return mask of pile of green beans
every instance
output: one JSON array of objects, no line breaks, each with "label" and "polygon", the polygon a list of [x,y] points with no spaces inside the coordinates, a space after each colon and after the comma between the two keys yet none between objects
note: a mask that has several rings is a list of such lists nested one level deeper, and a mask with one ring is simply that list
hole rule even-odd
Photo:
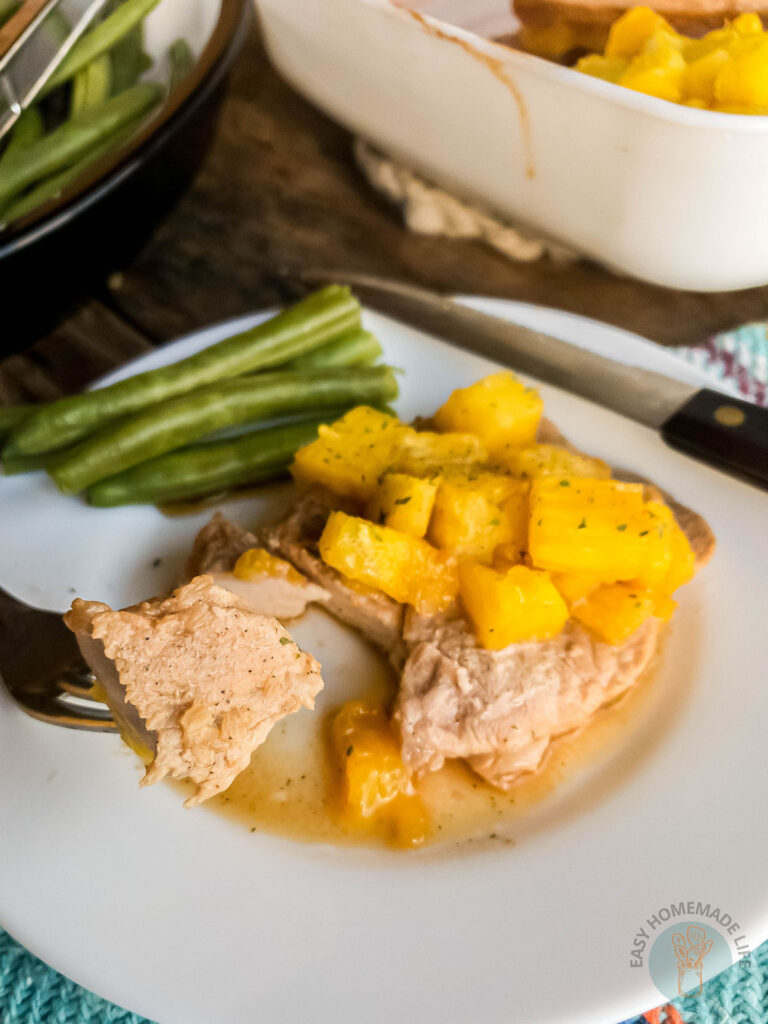
[{"label": "pile of green beans", "polygon": [[[103,17],[78,40],[54,72],[33,106],[22,114],[0,152],[0,227],[11,224],[54,198],[103,157],[122,146],[191,68],[194,59],[185,40],[177,40],[168,51],[166,83],[139,81],[153,63],[143,48],[143,21],[162,0],[113,0]],[[70,29],[60,11],[54,10],[37,31],[51,34],[56,42],[63,40]],[[0,0],[0,25],[16,11],[18,3]]]},{"label": "pile of green beans", "polygon": [[[377,338],[362,328],[360,305],[347,288],[332,285],[311,295],[259,325],[168,366],[142,373],[105,387],[40,406],[0,407],[0,439],[7,438],[1,456],[6,475],[46,469],[63,494],[83,493],[96,506],[184,500],[283,476],[296,450],[314,439],[321,422],[330,422],[355,405],[385,406],[397,396],[398,385],[392,368],[375,364],[383,352]],[[219,433],[276,419],[284,420],[280,425],[222,438]]]}]

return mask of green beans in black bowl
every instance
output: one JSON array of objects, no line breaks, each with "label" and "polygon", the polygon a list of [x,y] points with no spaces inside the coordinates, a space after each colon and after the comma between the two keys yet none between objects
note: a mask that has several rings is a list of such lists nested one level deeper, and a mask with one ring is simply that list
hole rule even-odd
[{"label": "green beans in black bowl", "polygon": [[[66,57],[33,107],[20,118],[11,134],[0,145],[0,289],[4,297],[0,357],[22,348],[51,325],[68,306],[131,258],[191,182],[212,140],[228,74],[248,30],[252,14],[250,0],[114,0]],[[0,0],[0,24],[18,5],[18,0]],[[63,26],[51,15],[42,30],[61,33]]]}]

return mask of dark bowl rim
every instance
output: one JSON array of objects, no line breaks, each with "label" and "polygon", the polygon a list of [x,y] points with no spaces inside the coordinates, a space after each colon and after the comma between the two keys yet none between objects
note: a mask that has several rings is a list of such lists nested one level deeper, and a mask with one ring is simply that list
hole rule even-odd
[{"label": "dark bowl rim", "polygon": [[183,119],[187,106],[196,106],[196,100],[207,94],[226,70],[239,49],[253,12],[253,0],[221,0],[221,6],[216,26],[192,70],[166,98],[154,114],[129,141],[98,161],[57,196],[0,232],[0,260],[29,246],[55,231],[116,186],[136,169],[172,130],[172,122]]}]

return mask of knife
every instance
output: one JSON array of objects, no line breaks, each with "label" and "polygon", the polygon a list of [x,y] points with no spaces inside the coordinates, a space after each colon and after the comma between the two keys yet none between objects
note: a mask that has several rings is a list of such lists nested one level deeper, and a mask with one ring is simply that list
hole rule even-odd
[{"label": "knife", "polygon": [[453,344],[578,395],[655,429],[669,446],[760,488],[768,489],[768,409],[708,388],[696,387],[655,372],[615,361],[545,334],[462,305],[441,294],[415,286],[368,275],[309,271],[300,274],[298,279],[309,287],[332,282],[351,286],[363,303],[400,321],[423,330]]}]

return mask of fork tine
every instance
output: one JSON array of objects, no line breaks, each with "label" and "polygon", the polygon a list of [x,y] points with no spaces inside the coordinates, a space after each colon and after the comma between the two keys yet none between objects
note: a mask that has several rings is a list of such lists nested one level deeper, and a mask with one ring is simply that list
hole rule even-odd
[{"label": "fork tine", "polygon": [[59,697],[46,694],[21,694],[14,692],[13,697],[21,709],[35,719],[59,726],[76,730],[115,733],[119,731],[108,709],[104,708],[83,709],[74,704],[66,702]]},{"label": "fork tine", "polygon": [[65,678],[61,678],[58,682],[59,689],[63,692],[79,699],[103,706],[104,702],[98,697],[94,695],[92,684],[83,685],[69,680]]}]

